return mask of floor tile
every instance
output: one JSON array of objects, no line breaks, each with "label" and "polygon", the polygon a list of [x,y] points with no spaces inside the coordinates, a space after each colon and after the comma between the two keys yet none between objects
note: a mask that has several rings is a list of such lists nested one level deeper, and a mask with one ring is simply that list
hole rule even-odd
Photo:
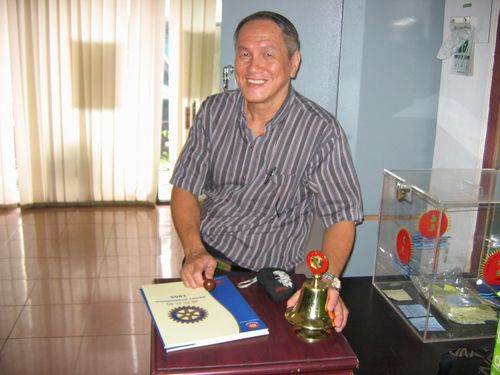
[{"label": "floor tile", "polygon": [[89,310],[89,305],[37,305],[35,306],[25,306],[18,319],[10,336],[12,338],[43,337],[81,336],[82,336]]},{"label": "floor tile", "polygon": [[14,209],[10,210],[0,210],[0,240],[8,240],[14,233],[18,231],[18,229],[21,225],[20,214],[20,209]]},{"label": "floor tile", "polygon": [[158,220],[158,224],[161,225],[169,225],[173,223],[170,207],[169,205],[158,205],[156,208]]},{"label": "floor tile", "polygon": [[158,227],[158,234],[161,236],[175,236],[177,235],[174,227],[171,223],[167,224],[163,224]]},{"label": "floor tile", "polygon": [[100,275],[102,277],[115,277],[148,276],[154,277],[157,273],[158,256],[152,255],[148,255],[146,256],[125,256],[115,257],[111,256],[104,259]]},{"label": "floor tile", "polygon": [[21,223],[21,218],[20,220],[21,213],[21,209],[17,208],[12,208],[14,209],[2,209],[0,213],[0,225],[16,224]]},{"label": "floor tile", "polygon": [[67,224],[65,229],[60,235],[67,238],[88,239],[92,239],[96,241],[104,241],[109,238],[109,237],[112,232],[114,225],[110,223],[74,223],[70,224]]},{"label": "floor tile", "polygon": [[182,266],[183,256],[178,254],[172,254],[168,255],[166,254],[158,257],[158,261],[156,277],[165,278],[171,278],[180,276],[180,271]]},{"label": "floor tile", "polygon": [[108,240],[101,236],[96,237],[94,236],[75,236],[69,237],[66,235],[60,237],[56,246],[52,249],[51,256],[54,257],[100,257],[106,255],[106,244]]},{"label": "floor tile", "polygon": [[125,207],[122,212],[124,216],[124,220],[122,222],[126,223],[128,222],[147,223],[151,223],[156,226],[158,222],[158,212],[156,207]]},{"label": "floor tile", "polygon": [[18,228],[12,235],[9,239],[13,239],[22,240],[20,239],[29,240],[36,240],[53,239],[57,239],[64,230],[64,225],[55,225],[51,224],[47,225],[46,224],[40,225],[30,225],[28,224]]},{"label": "floor tile", "polygon": [[102,207],[81,207],[76,209],[74,213],[71,217],[68,223],[74,224],[85,223],[96,223],[94,224],[103,223],[114,223],[116,220],[111,213],[110,209]]},{"label": "floor tile", "polygon": [[50,208],[39,208],[23,209],[21,212],[21,220],[24,225],[39,225],[43,224],[48,225],[65,225],[70,219],[75,212],[75,208],[71,207],[62,207],[60,208],[54,207]]},{"label": "floor tile", "polygon": [[141,286],[152,282],[152,277],[105,277],[107,278],[100,277],[96,283],[96,288],[92,300],[93,303],[125,302],[142,302],[143,300],[140,290]]},{"label": "floor tile", "polygon": [[[3,375],[16,375],[20,374],[27,375],[63,375],[72,374],[77,358],[78,352],[82,339],[81,337],[72,338],[70,337],[62,337],[58,338],[42,338],[12,339],[8,340],[0,354],[0,373]],[[93,374],[98,374],[98,371]]]},{"label": "floor tile", "polygon": [[1,225],[0,223],[0,240],[4,241],[8,240],[17,233],[19,232],[20,225],[16,224],[7,224]]},{"label": "floor tile", "polygon": [[36,283],[36,280],[0,280],[0,306],[6,306],[21,305],[21,306],[25,304],[32,289]]},{"label": "floor tile", "polygon": [[149,374],[150,348],[150,337],[148,333],[144,335],[130,335],[106,336],[84,337],[77,364],[75,375],[86,375],[90,374],[109,375],[145,375]]},{"label": "floor tile", "polygon": [[0,280],[21,279],[36,279],[40,278],[46,268],[47,262],[47,258],[7,258],[5,259],[0,259]]},{"label": "floor tile", "polygon": [[113,207],[82,207],[77,209],[71,219],[71,223],[82,223],[86,222],[91,223],[122,223],[129,222],[132,220],[136,222],[157,222],[157,215],[156,208],[144,207],[119,207],[115,206]]},{"label": "floor tile", "polygon": [[8,249],[7,244],[8,246],[9,241],[5,239],[0,239],[0,258],[6,258],[10,257],[8,254]]},{"label": "floor tile", "polygon": [[110,238],[107,245],[106,252],[106,256],[132,256],[151,255],[155,255],[159,254],[160,244],[159,238],[154,237],[152,238]]},{"label": "floor tile", "polygon": [[77,279],[79,278],[65,278],[63,279],[45,279],[37,280],[33,288],[27,303],[29,305],[82,304],[87,304],[91,302],[97,279],[91,278]]},{"label": "floor tile", "polygon": [[17,320],[22,309],[22,306],[0,306],[0,338],[8,338]]},{"label": "floor tile", "polygon": [[2,246],[0,248],[0,258],[32,258],[39,257],[43,258],[56,256],[60,242],[56,239],[43,239],[39,240],[33,239],[11,239]]},{"label": "floor tile", "polygon": [[115,224],[112,234],[113,237],[122,238],[135,238],[156,237],[158,234],[158,226],[154,224],[149,223],[135,222],[129,222],[127,223],[119,223]]},{"label": "floor tile", "polygon": [[161,235],[160,238],[160,254],[170,255],[175,256],[175,255],[182,256],[184,254],[182,249],[182,245],[177,235]]},{"label": "floor tile", "polygon": [[103,262],[104,257],[70,257],[68,258],[50,258],[46,260],[47,265],[41,277],[42,278],[94,278],[98,277],[101,266]]},{"label": "floor tile", "polygon": [[145,334],[150,333],[151,325],[150,315],[144,302],[137,302],[133,303],[110,303],[92,304],[90,308],[89,318],[84,333],[85,336],[113,335],[130,334]]}]

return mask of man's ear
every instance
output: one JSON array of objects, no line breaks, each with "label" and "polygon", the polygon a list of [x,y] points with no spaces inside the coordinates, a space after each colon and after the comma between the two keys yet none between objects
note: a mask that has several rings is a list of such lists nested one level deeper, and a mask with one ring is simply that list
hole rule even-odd
[{"label": "man's ear", "polygon": [[290,78],[293,79],[295,78],[297,74],[300,67],[301,61],[301,55],[299,51],[295,51],[292,55],[290,61],[291,59],[291,67]]}]

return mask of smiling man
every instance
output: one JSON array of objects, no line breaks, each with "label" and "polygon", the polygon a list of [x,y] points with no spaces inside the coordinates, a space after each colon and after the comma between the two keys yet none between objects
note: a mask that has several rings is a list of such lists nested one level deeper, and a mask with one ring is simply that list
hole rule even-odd
[{"label": "smiling man", "polygon": [[300,56],[298,43],[289,42],[292,48],[289,50],[286,40],[286,34],[282,33],[280,27],[273,20],[265,19],[257,19],[243,24],[236,30],[235,61],[235,73],[237,83],[245,100],[243,110],[249,127],[257,137],[264,133],[266,124],[279,110],[288,95],[290,86],[290,80],[294,78],[300,65]]},{"label": "smiling man", "polygon": [[[240,22],[234,34],[235,50],[235,74],[239,90],[227,91],[207,98],[202,106],[177,164],[171,181],[173,185],[171,207],[174,223],[182,244],[185,256],[181,274],[184,284],[190,287],[201,287],[205,278],[212,278],[217,267],[238,271],[258,271],[264,268],[279,268],[290,272],[304,260],[304,248],[310,229],[315,208],[324,226],[323,249],[330,263],[325,280],[330,284],[327,310],[335,313],[334,324],[338,332],[342,330],[347,322],[348,310],[339,295],[340,284],[338,279],[351,252],[355,234],[355,224],[362,221],[362,205],[359,185],[345,134],[333,115],[295,91],[291,84],[301,64],[300,45],[297,30],[287,18],[274,12],[263,11],[248,16]],[[298,293],[288,300],[288,307],[297,303]],[[199,204],[199,195],[205,195],[203,205]]]}]

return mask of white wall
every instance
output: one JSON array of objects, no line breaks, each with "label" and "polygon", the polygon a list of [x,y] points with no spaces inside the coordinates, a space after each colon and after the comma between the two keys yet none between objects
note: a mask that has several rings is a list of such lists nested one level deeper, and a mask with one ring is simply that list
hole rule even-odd
[{"label": "white wall", "polygon": [[[436,57],[442,40],[445,0],[345,0],[342,33],[342,43],[337,117],[348,135],[361,185],[365,214],[375,218],[380,210],[381,191],[384,168],[399,169],[431,168],[436,129],[441,63]],[[344,276],[364,276],[373,274],[378,232],[378,220],[366,220],[357,230],[357,238],[351,258],[344,272]],[[313,229],[313,239],[319,241],[317,231]]]},{"label": "white wall", "polygon": [[446,0],[445,7],[444,40],[450,33],[448,23],[451,17],[471,14],[473,23],[477,29],[481,29],[480,33],[476,33],[476,39],[474,53],[474,70],[472,76],[462,76],[451,73],[452,59],[443,60],[442,67],[436,133],[433,161],[433,168],[481,168],[488,117],[490,92],[497,25],[500,6],[500,0],[475,0],[466,2],[473,5],[469,8],[463,8],[464,1],[456,0]]},{"label": "white wall", "polygon": [[[315,0],[313,8],[307,1],[301,0],[222,0],[221,49],[221,66],[234,65],[234,54],[233,33],[239,21],[248,15],[260,10],[268,10],[275,11],[284,15],[294,24],[300,34],[302,60],[300,69],[292,84],[296,90],[325,108],[332,113],[336,113],[337,106],[338,83],[342,19],[342,0]],[[236,88],[236,83],[231,79],[229,88]]]}]

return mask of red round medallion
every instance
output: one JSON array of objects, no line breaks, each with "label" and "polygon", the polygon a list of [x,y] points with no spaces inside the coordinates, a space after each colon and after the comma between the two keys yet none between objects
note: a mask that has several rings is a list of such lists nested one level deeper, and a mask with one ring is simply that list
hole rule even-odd
[{"label": "red round medallion", "polygon": [[396,242],[396,247],[398,256],[400,260],[404,263],[408,263],[410,259],[412,249],[411,236],[408,230],[403,228],[398,231]]},{"label": "red round medallion", "polygon": [[[418,226],[420,231],[423,236],[428,238],[432,238],[436,237],[437,233],[438,223],[438,219],[440,211],[436,209],[428,211],[421,216]],[[448,225],[448,219],[446,213],[443,212],[441,218],[441,224],[439,233],[442,235],[446,232]]]},{"label": "red round medallion", "polygon": [[319,275],[324,273],[328,268],[328,261],[326,255],[322,252],[318,250],[313,250],[308,253],[306,259],[306,263],[309,268],[313,274]]},{"label": "red round medallion", "polygon": [[500,284],[500,252],[495,252],[489,256],[484,265],[482,272],[485,279],[487,283],[496,285]]}]

